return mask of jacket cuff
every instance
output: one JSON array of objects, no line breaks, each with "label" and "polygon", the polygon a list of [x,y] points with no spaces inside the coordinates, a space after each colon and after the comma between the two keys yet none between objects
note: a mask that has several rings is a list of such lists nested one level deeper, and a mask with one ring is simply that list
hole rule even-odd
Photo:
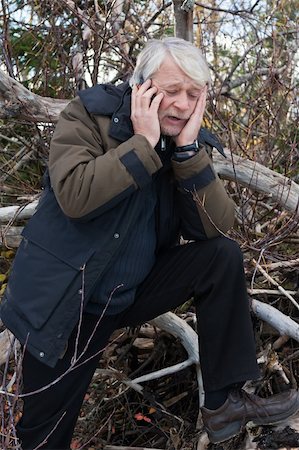
[{"label": "jacket cuff", "polygon": [[121,151],[120,160],[130,174],[133,178],[136,184],[140,187],[142,187],[151,181],[151,176],[162,167],[162,163],[158,155],[149,142],[143,135],[134,135],[124,143],[120,144],[119,149]]},{"label": "jacket cuff", "polygon": [[174,160],[172,162],[174,173],[179,186],[183,189],[189,191],[202,189],[216,179],[216,175],[211,163],[211,161],[204,149],[192,157],[184,161],[179,162]]}]

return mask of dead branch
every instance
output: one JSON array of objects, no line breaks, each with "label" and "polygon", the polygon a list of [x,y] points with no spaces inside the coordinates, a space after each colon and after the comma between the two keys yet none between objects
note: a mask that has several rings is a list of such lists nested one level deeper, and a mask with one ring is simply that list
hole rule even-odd
[{"label": "dead branch", "polygon": [[194,4],[204,9],[210,10],[211,11],[222,12],[233,15],[250,14],[252,14],[254,9],[259,2],[259,0],[258,0],[254,3],[253,7],[252,5],[249,9],[238,9],[240,10],[234,9],[235,10],[229,9],[224,9],[220,7],[211,6],[206,4],[200,3],[202,2],[196,2],[195,0]]},{"label": "dead branch", "polygon": [[268,271],[285,268],[289,268],[298,267],[299,265],[299,258],[297,258],[292,260],[286,261],[278,261],[280,262],[266,264],[265,267],[267,270]]},{"label": "dead branch", "polygon": [[18,349],[19,345],[12,334],[9,330],[4,330],[0,335],[0,365],[4,364],[9,356],[14,347],[14,344]]},{"label": "dead branch", "polygon": [[[180,339],[181,343],[187,352],[189,357],[185,362],[169,368],[159,371],[161,375],[166,374],[165,372],[172,373],[175,371],[180,370],[191,364],[195,364],[197,376],[199,401],[200,406],[202,406],[204,401],[204,392],[202,376],[200,368],[199,356],[198,339],[197,333],[183,320],[173,313],[172,312],[168,312],[152,320],[151,323],[155,326],[157,326],[161,329]],[[146,375],[132,381],[138,382],[145,381]],[[168,372],[173,369],[173,372]],[[154,374],[148,374],[152,376]]]},{"label": "dead branch", "polygon": [[290,179],[256,162],[242,158],[232,153],[228,154],[225,160],[218,152],[214,156],[214,165],[216,170],[222,178],[236,182],[251,189],[256,192],[267,194],[272,201],[280,205],[285,209],[293,214],[298,215],[299,199],[299,185]]},{"label": "dead branch", "polygon": [[222,95],[226,94],[235,88],[241,86],[241,85],[249,82],[254,78],[264,76],[269,76],[270,73],[274,75],[277,74],[282,74],[286,69],[286,67],[282,67],[277,69],[269,68],[261,68],[257,69],[253,72],[245,75],[241,77],[234,79],[230,78],[232,77],[227,77],[227,79],[223,82],[223,86],[221,88],[220,92]]},{"label": "dead branch", "polygon": [[[282,294],[283,293],[279,290],[271,289],[247,289],[247,292],[251,295],[258,295],[262,294],[273,295],[281,296]],[[284,291],[290,295],[295,296],[299,294],[299,292],[298,291],[294,291],[286,290]]]},{"label": "dead branch", "polygon": [[69,101],[67,100],[60,100],[47,97],[42,97],[29,91],[22,84],[10,77],[1,70],[0,71],[0,119],[17,119],[26,120],[32,122],[56,122],[61,111],[61,110],[65,108]]},{"label": "dead branch", "polygon": [[262,320],[266,322],[275,328],[281,335],[288,336],[299,342],[299,324],[297,323],[288,316],[279,311],[274,307],[266,303],[259,301],[255,299],[252,299],[251,304],[252,310],[255,315]]}]

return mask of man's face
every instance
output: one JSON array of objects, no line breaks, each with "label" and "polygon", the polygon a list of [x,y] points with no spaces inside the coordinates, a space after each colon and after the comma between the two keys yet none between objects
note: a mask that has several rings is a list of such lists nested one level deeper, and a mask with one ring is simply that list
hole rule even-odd
[{"label": "man's face", "polygon": [[162,100],[158,111],[158,115],[162,134],[169,136],[176,136],[180,134],[194,110],[198,100],[202,92],[203,87],[197,84],[181,70],[171,57],[168,57],[157,72],[152,77],[152,85],[158,87],[158,93],[161,92],[165,95]]}]

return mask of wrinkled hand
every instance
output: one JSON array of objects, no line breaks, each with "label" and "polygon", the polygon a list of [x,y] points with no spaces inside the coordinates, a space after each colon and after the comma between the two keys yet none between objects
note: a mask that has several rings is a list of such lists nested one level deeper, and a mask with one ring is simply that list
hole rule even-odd
[{"label": "wrinkled hand", "polygon": [[177,135],[174,139],[176,146],[183,146],[191,144],[197,139],[199,131],[201,127],[202,122],[206,104],[207,92],[207,86],[205,86],[202,92],[197,101],[195,108],[188,121],[178,136]]},{"label": "wrinkled hand", "polygon": [[157,92],[157,88],[151,85],[151,80],[146,80],[139,88],[135,85],[132,89],[131,106],[131,120],[133,125],[134,133],[145,136],[153,147],[155,147],[159,140],[160,136],[160,126],[158,118],[158,110],[164,94],[160,93],[154,96]]}]

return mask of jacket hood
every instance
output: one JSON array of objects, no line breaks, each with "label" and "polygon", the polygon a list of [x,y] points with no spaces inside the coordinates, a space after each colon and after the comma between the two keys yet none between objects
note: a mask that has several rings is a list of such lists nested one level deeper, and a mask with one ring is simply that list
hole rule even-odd
[{"label": "jacket hood", "polygon": [[130,118],[131,112],[131,88],[128,82],[126,82],[116,86],[111,84],[100,84],[88,89],[84,90],[78,92],[79,97],[87,111],[91,114],[107,116],[111,117],[111,122],[109,130],[109,136],[123,142],[129,139],[134,133]]}]

